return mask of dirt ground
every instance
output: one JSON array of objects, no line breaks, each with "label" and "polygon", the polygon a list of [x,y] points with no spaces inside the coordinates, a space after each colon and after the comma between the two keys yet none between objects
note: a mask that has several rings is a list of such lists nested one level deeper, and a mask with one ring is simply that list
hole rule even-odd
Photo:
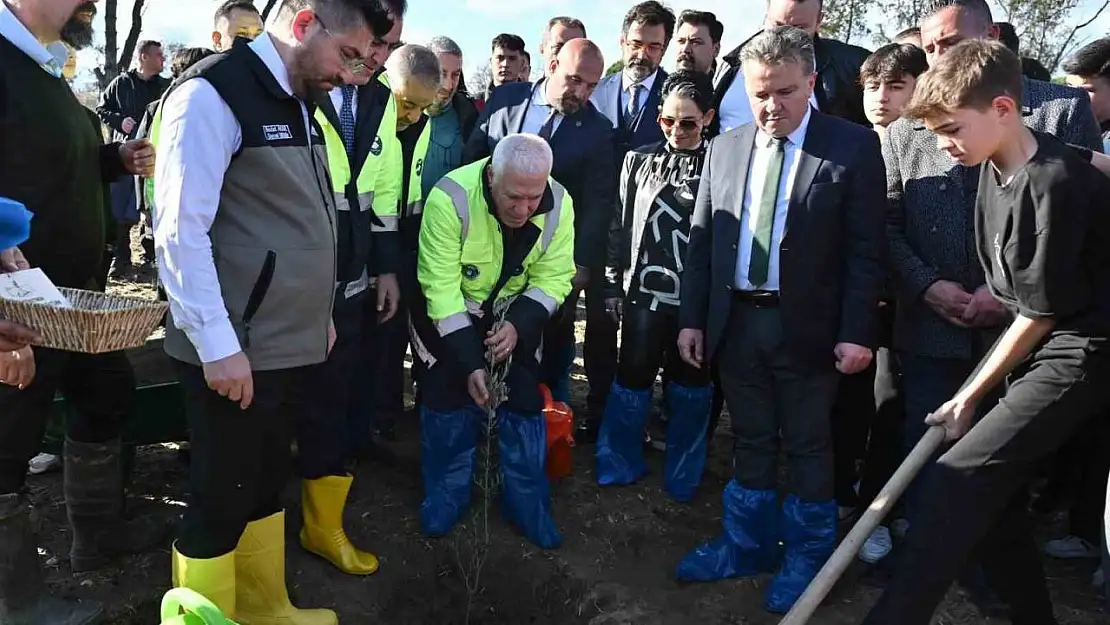
[{"label": "dirt ground", "polygon": [[[474,543],[466,529],[436,541],[421,537],[417,523],[421,494],[418,423],[414,419],[399,424],[393,462],[376,462],[360,466],[347,511],[347,531],[355,543],[381,556],[381,571],[367,578],[345,576],[321,560],[302,551],[295,540],[300,523],[296,484],[291,482],[287,494],[288,579],[295,601],[303,606],[331,606],[347,624],[386,623],[392,625],[461,624],[467,622],[477,624],[680,625],[698,623],[771,625],[779,620],[761,609],[767,577],[690,586],[674,582],[674,567],[685,552],[720,532],[720,494],[729,476],[730,437],[725,427],[717,433],[701,492],[691,505],[674,504],[663,493],[660,480],[662,453],[647,451],[652,472],[642,483],[627,488],[601,489],[593,482],[593,445],[577,446],[573,475],[553,485],[555,518],[565,538],[562,549],[545,553],[529,545],[491,510],[489,553],[476,594],[467,592],[463,565]],[[170,581],[169,543],[151,552],[122,560],[106,571],[85,575],[72,575],[65,555],[69,544],[59,472],[30,478],[53,591],[105,603],[114,624],[158,624],[158,604]],[[130,500],[131,513],[157,515],[169,520],[180,514],[185,496],[187,468],[169,445],[140,448]],[[1092,625],[1108,622],[1088,581],[1094,564],[1045,562],[1061,625]],[[886,572],[857,565],[811,622],[830,625],[858,623],[881,591]],[[953,625],[1001,622],[982,619],[960,591],[952,590],[934,622]],[[140,377],[154,382],[166,373],[158,355],[139,356]],[[574,374],[574,407],[579,409],[585,390],[580,368]],[[115,291],[139,294],[143,287],[116,285]]]}]

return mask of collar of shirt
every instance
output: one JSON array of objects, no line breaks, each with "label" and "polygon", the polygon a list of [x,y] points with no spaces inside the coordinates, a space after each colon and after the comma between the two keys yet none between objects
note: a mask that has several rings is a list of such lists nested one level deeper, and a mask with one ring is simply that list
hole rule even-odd
[{"label": "collar of shirt", "polygon": [[0,34],[41,66],[44,70],[56,77],[62,77],[62,69],[68,57],[68,51],[63,43],[57,41],[45,46],[37,39],[5,3],[0,2]]},{"label": "collar of shirt", "polygon": [[[801,147],[804,143],[805,138],[813,108],[809,106],[799,126],[786,137],[788,146],[796,147]],[[760,130],[757,134],[758,145],[763,148],[770,147],[773,137]]]},{"label": "collar of shirt", "polygon": [[550,107],[546,94],[546,80],[541,80],[534,85],[531,101],[532,106],[546,107]]},{"label": "collar of shirt", "polygon": [[638,83],[633,83],[625,72],[621,72],[622,80],[622,91],[631,95],[631,87],[635,84],[642,86],[646,92],[650,92],[653,87],[654,82],[659,72],[658,68],[657,70]]},{"label": "collar of shirt", "polygon": [[288,70],[277,51],[269,33],[263,33],[264,36],[259,36],[248,45],[263,62],[283,89],[291,96],[295,96],[291,83]]}]

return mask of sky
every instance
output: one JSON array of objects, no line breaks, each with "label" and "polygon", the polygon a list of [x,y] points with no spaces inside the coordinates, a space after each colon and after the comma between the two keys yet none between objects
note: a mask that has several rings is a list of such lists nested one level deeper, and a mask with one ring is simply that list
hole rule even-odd
[{"label": "sky", "polygon": [[[525,39],[536,70],[540,37],[548,19],[556,15],[567,15],[579,18],[585,23],[589,35],[603,50],[607,64],[620,60],[619,43],[620,26],[625,12],[635,3],[631,0],[410,0],[402,38],[407,43],[426,43],[432,36],[445,35],[455,40],[464,51],[464,67],[467,77],[488,61],[490,39],[502,32],[518,34]],[[210,46],[211,20],[218,0],[147,0],[141,38],[199,46]],[[714,11],[726,27],[723,48],[731,49],[756,30],[762,19],[762,10],[751,10],[761,5],[761,0],[695,0],[665,2],[676,12],[689,8]],[[119,0],[117,31],[121,47],[130,25],[131,0]],[[86,80],[92,67],[99,63],[98,53],[90,49],[79,53],[79,71]],[[103,1],[95,24],[98,44],[102,43],[103,23]],[[664,66],[673,66],[673,52]]]},{"label": "sky", "polygon": [[[634,0],[410,0],[402,39],[408,43],[426,43],[432,36],[445,35],[454,39],[464,51],[464,69],[468,78],[480,66],[488,61],[489,43],[494,35],[504,32],[518,34],[524,38],[533,57],[533,70],[537,69],[539,39],[547,20],[554,15],[567,15],[579,18],[586,24],[589,37],[603,49],[607,65],[620,59],[619,37],[622,18]],[[211,16],[219,0],[147,0],[141,37],[196,46],[210,46]],[[664,0],[677,13],[686,8],[714,11],[725,26],[722,54],[736,46],[759,28],[763,14],[763,0]],[[130,25],[131,0],[119,0],[118,29],[121,46]],[[86,81],[91,74],[91,67],[99,62],[96,51],[86,50],[79,55],[79,70]],[[1106,11],[1086,32],[1089,36],[1110,32],[1110,11]],[[1097,0],[1082,0],[1076,15],[1085,17],[1101,2]],[[98,40],[102,43],[103,19],[101,14],[97,19]],[[664,64],[669,70],[673,65],[674,52],[670,50]]]}]

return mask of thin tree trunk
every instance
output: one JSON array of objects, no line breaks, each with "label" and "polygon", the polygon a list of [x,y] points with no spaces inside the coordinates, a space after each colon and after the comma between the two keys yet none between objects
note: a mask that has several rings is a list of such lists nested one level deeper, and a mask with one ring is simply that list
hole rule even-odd
[{"label": "thin tree trunk", "polygon": [[117,11],[117,0],[106,0],[104,13],[105,27],[105,41],[103,70],[97,73],[101,90],[105,89],[110,82],[118,75],[118,67],[117,63],[118,55],[116,23]]},{"label": "thin tree trunk", "polygon": [[266,4],[261,14],[264,23],[267,21],[270,14],[275,7],[278,0],[267,0]]},{"label": "thin tree trunk", "polygon": [[131,60],[134,55],[136,46],[142,30],[142,21],[145,3],[145,0],[134,0],[132,11],[132,18],[130,28],[123,48],[120,54],[117,65],[117,74],[127,71],[130,66]]},{"label": "thin tree trunk", "polygon": [[1058,67],[1063,55],[1067,53],[1070,46],[1078,31],[1092,24],[1110,4],[1110,0],[1105,0],[1091,18],[1077,25],[1071,29],[1068,35],[1063,43],[1057,51],[1048,70],[1053,71]]}]

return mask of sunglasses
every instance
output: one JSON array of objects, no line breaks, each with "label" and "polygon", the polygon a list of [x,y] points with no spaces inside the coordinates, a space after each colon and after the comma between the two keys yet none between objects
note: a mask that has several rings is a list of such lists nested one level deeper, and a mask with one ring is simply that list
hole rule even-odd
[{"label": "sunglasses", "polygon": [[664,130],[670,130],[676,126],[676,124],[679,129],[690,132],[700,130],[700,125],[698,121],[691,119],[678,119],[661,115],[659,118],[659,123]]}]

